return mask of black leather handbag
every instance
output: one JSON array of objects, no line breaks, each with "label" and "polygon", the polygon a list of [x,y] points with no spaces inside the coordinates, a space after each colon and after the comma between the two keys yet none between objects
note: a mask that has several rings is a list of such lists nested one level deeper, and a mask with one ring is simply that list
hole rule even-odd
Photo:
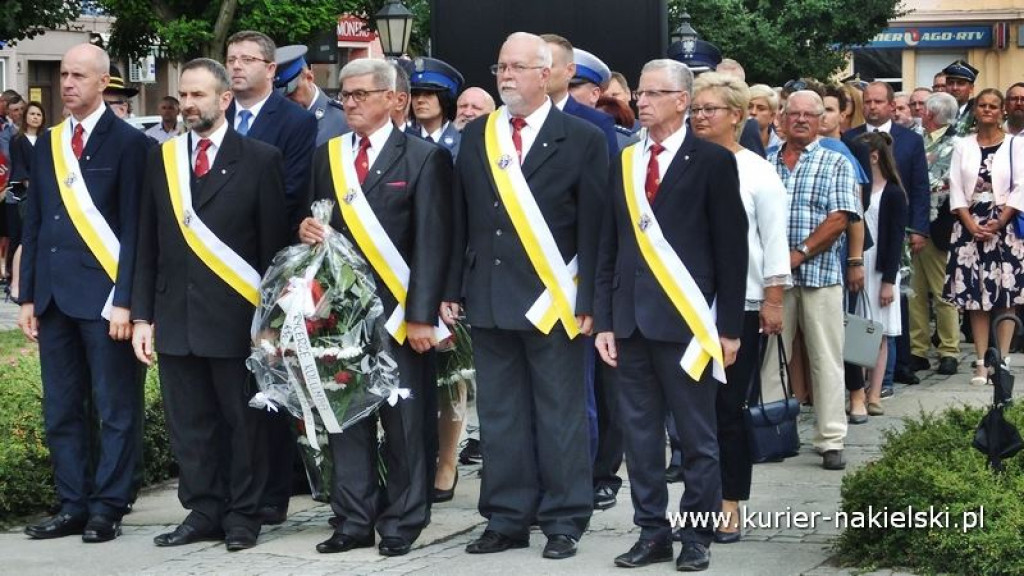
[{"label": "black leather handbag", "polygon": [[[778,335],[778,361],[780,377],[784,395],[782,400],[765,403],[761,386],[761,368],[764,364],[768,342],[767,337],[761,338],[759,354],[760,360],[759,367],[753,371],[747,392],[747,402],[744,407],[744,415],[750,456],[752,463],[776,462],[798,454],[800,443],[797,426],[797,421],[800,411],[800,401],[793,396],[789,384],[788,363],[786,357],[782,336]],[[752,398],[755,386],[757,390],[756,402]]]}]

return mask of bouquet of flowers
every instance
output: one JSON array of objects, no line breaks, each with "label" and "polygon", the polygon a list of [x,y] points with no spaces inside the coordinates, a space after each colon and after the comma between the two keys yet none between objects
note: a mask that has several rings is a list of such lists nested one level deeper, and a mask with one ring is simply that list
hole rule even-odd
[{"label": "bouquet of flowers", "polygon": [[[452,334],[436,346],[437,356],[437,384],[439,388],[440,399],[449,403],[453,420],[458,421],[465,420],[467,413],[467,387],[475,378],[472,343],[468,328],[460,318],[451,328]],[[442,416],[446,413],[442,410]]]},{"label": "bouquet of flowers", "polygon": [[[253,346],[246,365],[254,373],[260,391],[250,402],[250,406],[276,411],[282,407],[298,419],[299,440],[315,499],[325,498],[330,482],[330,462],[322,448],[329,433],[338,433],[369,415],[385,400],[392,405],[409,393],[399,388],[398,368],[391,349],[392,341],[384,326],[384,312],[369,265],[346,237],[329,229],[325,242],[316,246],[294,245],[277,253],[261,284],[261,304],[255,315]],[[326,226],[334,205],[331,200],[320,200],[312,206],[313,216]]]}]

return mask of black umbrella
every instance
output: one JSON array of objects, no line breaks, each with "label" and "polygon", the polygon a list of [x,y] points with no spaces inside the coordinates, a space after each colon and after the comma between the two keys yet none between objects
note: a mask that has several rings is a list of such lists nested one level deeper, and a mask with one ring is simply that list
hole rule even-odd
[{"label": "black umbrella", "polygon": [[998,325],[1004,321],[1012,321],[1015,325],[1014,333],[1019,334],[1024,330],[1024,326],[1015,314],[1007,313],[994,319],[991,326],[991,340],[992,344],[985,354],[985,364],[993,370],[992,380],[994,387],[992,407],[982,420],[976,432],[972,445],[977,449],[987,455],[989,464],[997,473],[1004,469],[1002,461],[1015,455],[1024,447],[1024,441],[1015,426],[1005,419],[1004,409],[1012,400],[1014,378],[1005,364],[998,346],[996,335]]}]

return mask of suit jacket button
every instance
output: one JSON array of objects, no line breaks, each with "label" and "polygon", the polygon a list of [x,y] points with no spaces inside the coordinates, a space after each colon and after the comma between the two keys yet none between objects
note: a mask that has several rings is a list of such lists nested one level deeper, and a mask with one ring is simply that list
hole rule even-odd
[{"label": "suit jacket button", "polygon": [[503,232],[501,229],[497,229],[495,233],[497,237],[498,236],[502,236]]},{"label": "suit jacket button", "polygon": [[494,263],[496,266],[501,264],[501,260],[497,258],[494,261]]},{"label": "suit jacket button", "polygon": [[51,253],[56,253],[57,251],[57,247],[51,247]]},{"label": "suit jacket button", "polygon": [[500,203],[499,201],[495,201],[493,205],[496,209],[500,207]]},{"label": "suit jacket button", "polygon": [[54,220],[58,220],[60,219],[60,215],[59,214],[55,214],[53,218]]}]

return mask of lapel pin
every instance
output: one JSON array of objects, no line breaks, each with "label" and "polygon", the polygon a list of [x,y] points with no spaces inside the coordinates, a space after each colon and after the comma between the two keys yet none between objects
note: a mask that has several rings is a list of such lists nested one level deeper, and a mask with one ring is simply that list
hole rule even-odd
[{"label": "lapel pin", "polygon": [[343,198],[346,204],[351,204],[355,198],[356,197],[356,193],[354,189],[349,189],[347,193]]},{"label": "lapel pin", "polygon": [[64,184],[69,187],[70,187],[75,183],[76,179],[76,174],[72,172],[68,175],[64,181]]},{"label": "lapel pin", "polygon": [[378,176],[379,174],[380,176],[381,172],[380,170],[376,170],[375,172]]},{"label": "lapel pin", "polygon": [[184,214],[183,223],[185,227],[190,227],[190,226],[192,219],[192,214],[191,210],[186,210]]},{"label": "lapel pin", "polygon": [[222,167],[221,171],[221,175],[226,174],[226,169],[223,169]]},{"label": "lapel pin", "polygon": [[651,220],[648,214],[644,214],[640,219],[638,223],[640,230],[645,232],[649,227],[651,223]]},{"label": "lapel pin", "polygon": [[511,162],[511,157],[507,154],[500,156],[497,162],[498,167],[503,170],[507,169]]},{"label": "lapel pin", "polygon": [[542,144],[543,147],[547,147],[548,145],[549,144],[545,142],[543,143]]},{"label": "lapel pin", "polygon": [[690,155],[685,155],[684,158],[685,161],[688,161],[690,157],[688,156]]},{"label": "lapel pin", "polygon": [[88,161],[91,160],[91,156],[86,156],[86,160]]}]

